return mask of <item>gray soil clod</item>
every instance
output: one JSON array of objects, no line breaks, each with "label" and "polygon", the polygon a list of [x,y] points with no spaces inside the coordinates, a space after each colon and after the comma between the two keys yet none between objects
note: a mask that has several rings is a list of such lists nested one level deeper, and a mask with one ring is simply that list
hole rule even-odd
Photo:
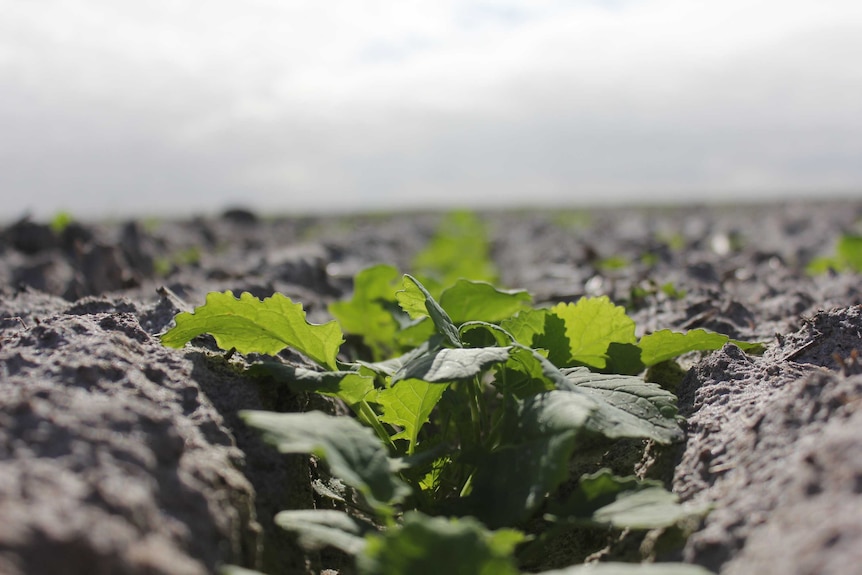
[{"label": "gray soil clod", "polygon": [[[120,225],[73,224],[60,233],[25,219],[0,231],[0,574],[205,574],[231,563],[272,573],[305,574],[334,566],[332,558],[304,555],[271,519],[281,509],[316,505],[307,457],[279,455],[239,421],[239,409],[307,409],[283,389],[249,382],[202,338],[182,351],[162,347],[157,338],[179,310],[201,304],[207,291],[248,291],[262,298],[278,291],[304,304],[312,322],[327,321],[326,304],[350,294],[352,274],[373,263],[391,263],[406,271],[410,258],[429,238],[439,217],[434,214],[264,220],[250,213],[230,212],[221,217],[145,226],[136,221]],[[769,344],[763,356],[747,355],[731,343],[715,353],[682,357],[686,374],[677,391],[687,433],[671,472],[661,473],[684,501],[712,504],[713,510],[689,539],[679,558],[721,573],[857,573],[862,562],[862,374],[856,354],[862,350],[861,276],[842,272],[810,277],[803,268],[814,256],[830,254],[840,232],[858,231],[862,203],[826,203],[815,205],[625,210],[596,210],[586,213],[499,213],[486,216],[503,285],[531,290],[538,302],[573,301],[584,295],[605,295],[628,306],[640,332],[704,328]],[[629,263],[621,268],[602,267],[604,258],[621,257]]]}]

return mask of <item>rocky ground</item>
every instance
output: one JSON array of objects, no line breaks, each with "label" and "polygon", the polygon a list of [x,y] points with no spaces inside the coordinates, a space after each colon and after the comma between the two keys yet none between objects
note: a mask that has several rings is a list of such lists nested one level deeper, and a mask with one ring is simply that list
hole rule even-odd
[{"label": "rocky ground", "polygon": [[[72,223],[60,231],[26,219],[5,226],[0,232],[0,574],[203,574],[227,562],[275,573],[313,573],[327,566],[325,558],[303,554],[270,521],[276,510],[314,504],[307,458],[279,456],[237,420],[239,409],[301,409],[308,400],[246,382],[227,361],[201,348],[166,349],[157,340],[177,312],[201,304],[208,291],[248,291],[262,298],[278,291],[304,304],[312,321],[326,321],[326,304],[349,294],[353,274],[372,263],[393,263],[405,269],[435,230],[438,214],[267,219],[240,209],[219,216],[180,222]],[[640,330],[705,328],[769,344],[763,356],[748,356],[732,345],[708,355],[684,358],[688,371],[678,391],[682,415],[687,417],[687,441],[680,446],[666,480],[684,500],[712,504],[714,510],[688,541],[679,558],[722,573],[853,573],[862,566],[862,373],[855,353],[862,348],[862,277],[849,273],[805,274],[805,265],[817,256],[831,254],[840,233],[861,231],[862,202],[759,206],[499,213],[485,215],[503,285],[529,289],[539,301],[572,301],[584,295],[606,295],[628,307]]]}]

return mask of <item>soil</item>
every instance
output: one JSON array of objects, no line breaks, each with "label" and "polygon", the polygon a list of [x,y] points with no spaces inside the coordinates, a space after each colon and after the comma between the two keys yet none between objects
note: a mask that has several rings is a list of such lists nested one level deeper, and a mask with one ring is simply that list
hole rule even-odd
[{"label": "soil", "polygon": [[[329,556],[304,554],[271,521],[279,509],[316,505],[310,479],[316,472],[306,457],[278,455],[237,419],[239,409],[307,409],[315,399],[248,382],[236,365],[202,340],[180,351],[162,347],[155,336],[167,329],[176,313],[202,303],[207,292],[231,289],[264,297],[278,291],[304,304],[312,322],[327,321],[326,304],[349,295],[352,275],[373,263],[391,263],[407,271],[412,257],[433,236],[439,213],[316,217],[268,218],[237,208],[215,217],[160,222],[73,223],[61,231],[23,218],[0,231],[0,574],[203,574],[229,563],[274,573],[315,573],[333,565]],[[700,327],[768,344],[762,356],[747,355],[731,343],[714,353],[685,355],[678,363],[686,372],[677,390],[686,424],[686,441],[674,449],[658,472],[684,501],[712,504],[713,510],[672,557],[722,573],[853,573],[862,563],[862,371],[856,354],[862,347],[862,283],[855,273],[806,274],[805,265],[818,255],[832,255],[839,234],[860,231],[862,202],[484,213],[503,286],[529,289],[537,302],[574,301],[583,296],[605,295],[627,307],[641,334],[663,328],[682,330]]]}]

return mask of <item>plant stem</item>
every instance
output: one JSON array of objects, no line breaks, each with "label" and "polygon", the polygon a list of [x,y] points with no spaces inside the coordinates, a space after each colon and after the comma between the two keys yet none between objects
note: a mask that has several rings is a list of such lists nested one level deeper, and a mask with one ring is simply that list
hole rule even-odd
[{"label": "plant stem", "polygon": [[366,401],[363,400],[356,404],[353,408],[359,420],[372,428],[381,440],[395,453],[397,449],[389,434],[380,422],[376,413]]}]

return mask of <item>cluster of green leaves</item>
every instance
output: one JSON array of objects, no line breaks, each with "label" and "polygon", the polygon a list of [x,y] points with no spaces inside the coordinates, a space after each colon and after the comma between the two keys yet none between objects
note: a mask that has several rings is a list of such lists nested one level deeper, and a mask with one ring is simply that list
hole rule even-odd
[{"label": "cluster of green leaves", "polygon": [[[539,512],[556,526],[590,525],[640,529],[668,526],[702,509],[688,509],[656,483],[602,474],[583,478],[567,500],[550,502],[547,496],[569,478],[569,461],[576,450],[623,438],[640,438],[666,444],[682,439],[673,394],[632,374],[688,351],[717,349],[729,338],[702,330],[679,333],[664,330],[636,339],[633,319],[604,296],[543,308],[533,307],[529,292],[500,289],[486,282],[458,280],[435,298],[418,279],[381,264],[357,275],[352,300],[332,304],[329,311],[338,320],[320,325],[309,324],[301,305],[278,293],[262,301],[244,292],[238,299],[230,292],[208,294],[205,305],[176,317],[176,325],[161,337],[165,345],[179,347],[201,334],[210,333],[222,349],[273,356],[289,346],[316,364],[311,368],[273,360],[255,363],[252,372],[282,381],[296,392],[314,392],[338,398],[353,409],[356,419],[316,413],[243,412],[242,417],[284,453],[312,453],[327,463],[342,489],[340,497],[363,511],[358,515],[334,511],[290,510],[278,514],[278,525],[298,531],[307,546],[333,545],[357,556],[362,573],[422,572],[421,566],[433,561],[436,569],[460,572],[517,573],[515,550],[524,546],[528,537],[516,528]],[[364,359],[341,354],[346,334],[361,337],[374,356]],[[437,546],[465,546],[458,565],[441,566]]]},{"label": "cluster of green leaves", "polygon": [[[518,573],[519,562],[541,553],[554,536],[589,527],[640,530],[669,527],[702,515],[706,510],[683,505],[657,482],[615,476],[607,470],[570,479],[570,461],[578,450],[591,450],[621,439],[639,439],[668,444],[682,439],[674,394],[643,379],[643,371],[691,351],[718,349],[730,339],[701,329],[680,333],[664,330],[637,338],[633,319],[605,296],[538,308],[527,291],[499,289],[492,284],[497,276],[481,221],[465,211],[445,218],[437,235],[414,260],[415,278],[385,264],[368,268],[355,277],[352,298],[329,305],[334,321],[321,325],[310,324],[301,305],[278,293],[261,301],[249,294],[211,293],[195,312],[178,314],[175,326],[161,337],[165,345],[179,348],[201,334],[211,334],[222,349],[270,356],[251,365],[250,374],[280,381],[296,393],[316,393],[337,398],[353,410],[355,418],[337,417],[314,411],[306,413],[243,412],[241,417],[284,453],[311,453],[327,464],[333,479],[317,487],[322,495],[337,499],[342,510],[285,510],[277,515],[276,524],[298,534],[300,543],[310,549],[333,546],[356,558],[358,571],[365,574],[440,573]],[[705,574],[695,566],[608,564],[551,571],[545,575],[656,573]],[[300,365],[276,358],[287,347],[309,360]],[[565,497],[555,492],[567,483]],[[234,575],[252,573],[236,567]]]},{"label": "cluster of green leaves", "polygon": [[425,248],[414,256],[412,263],[413,273],[435,297],[446,287],[463,278],[494,283],[498,282],[498,271],[490,256],[491,246],[484,223],[477,215],[469,211],[456,211],[446,215],[439,224],[435,234]]},{"label": "cluster of green leaves", "polygon": [[69,212],[63,211],[59,211],[50,219],[49,226],[55,234],[62,234],[71,223],[75,222],[73,217]]},{"label": "cluster of green leaves", "polygon": [[825,273],[831,270],[842,272],[846,271],[858,273],[862,273],[862,236],[851,234],[845,234],[839,237],[835,247],[835,252],[832,256],[816,258],[807,267],[807,273],[814,275]]}]

